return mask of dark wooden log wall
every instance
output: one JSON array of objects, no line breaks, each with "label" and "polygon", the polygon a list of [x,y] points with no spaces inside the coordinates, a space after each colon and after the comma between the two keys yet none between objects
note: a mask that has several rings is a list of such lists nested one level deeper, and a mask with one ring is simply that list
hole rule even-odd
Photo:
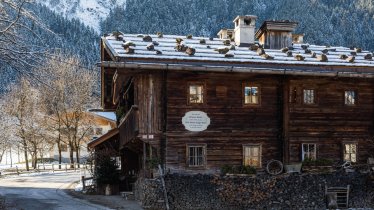
[{"label": "dark wooden log wall", "polygon": [[[203,73],[179,73],[169,72],[167,86],[167,144],[166,159],[167,167],[176,170],[188,170],[186,163],[186,144],[203,143],[207,145],[207,170],[215,170],[226,164],[231,165],[241,165],[243,161],[243,145],[248,144],[262,144],[262,165],[266,167],[266,162],[271,159],[281,159],[282,144],[281,143],[281,132],[282,116],[278,113],[282,113],[282,97],[280,97],[282,88],[281,79],[273,76],[265,76],[245,74]],[[201,111],[206,112],[210,119],[211,123],[206,131],[198,132],[191,132],[186,130],[182,123],[182,117],[189,111]],[[243,82],[254,82],[260,85],[261,89],[261,105],[257,106],[251,106],[243,105]],[[205,84],[204,104],[187,105],[187,96],[188,84],[191,82],[201,82]]]},{"label": "dark wooden log wall", "polygon": [[[290,79],[290,92],[294,92],[296,87],[296,96],[290,94],[288,132],[290,148],[289,149],[289,162],[301,162],[301,147],[302,143],[317,143],[317,158],[326,158],[336,160],[342,160],[343,154],[343,142],[354,142],[358,144],[358,162],[365,162],[370,155],[372,147],[370,140],[373,135],[374,103],[373,82],[367,79],[339,78],[324,78],[320,77],[310,78],[301,77]],[[302,103],[302,89],[316,89],[316,105],[306,105]],[[344,104],[344,90],[353,90],[357,91],[357,104],[353,106],[348,106]]]},{"label": "dark wooden log wall", "polygon": [[138,114],[139,136],[141,138],[148,133],[149,135],[153,135],[153,139],[141,139],[149,143],[154,147],[158,148],[160,144],[160,140],[159,140],[162,130],[162,108],[161,110],[162,103],[161,99],[162,99],[161,93],[162,89],[162,80],[161,82],[162,75],[159,71],[155,73],[143,73],[135,74],[135,104],[138,105]]}]

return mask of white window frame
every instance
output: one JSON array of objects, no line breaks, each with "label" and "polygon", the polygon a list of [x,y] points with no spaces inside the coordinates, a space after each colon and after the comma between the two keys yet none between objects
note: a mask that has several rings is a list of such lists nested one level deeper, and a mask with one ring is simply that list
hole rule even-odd
[{"label": "white window frame", "polygon": [[[358,148],[358,144],[356,143],[343,143],[343,160],[345,161],[349,161],[353,163],[356,163],[357,162]],[[349,148],[349,150],[347,154],[346,145],[350,145],[355,147],[355,152],[352,152],[352,148]],[[356,159],[352,160],[352,154],[356,155],[355,156],[355,158]],[[348,159],[347,157],[346,159],[346,155],[349,155]]]},{"label": "white window frame", "polygon": [[[186,163],[188,167],[193,167],[191,168],[198,167],[205,167],[206,165],[206,144],[187,144],[186,147]],[[201,157],[200,155],[193,157],[191,156],[190,151],[191,148],[202,148],[202,152]],[[199,162],[198,159],[200,157],[202,158],[201,164],[191,164],[191,158],[193,158],[193,162]]]},{"label": "white window frame", "polygon": [[[243,146],[243,150],[242,148],[243,154],[243,165],[246,166],[251,166],[257,168],[261,168],[262,166],[262,145],[260,144],[246,144],[244,145]],[[258,156],[256,156],[249,154],[249,157],[247,158],[257,158],[258,160],[258,165],[251,165],[246,163],[247,148],[251,149],[252,148],[256,148],[254,147],[258,148]],[[250,149],[249,151],[251,151]]]},{"label": "white window frame", "polygon": [[348,106],[353,106],[357,104],[357,91],[353,90],[345,90],[344,93],[344,104]]},{"label": "white window frame", "polygon": [[[307,158],[315,160],[317,159],[317,144],[313,143],[303,143],[301,148],[302,152],[302,161],[303,161]],[[314,147],[314,151],[312,152],[309,151],[309,148],[312,144]],[[307,146],[308,147],[308,151],[304,151],[304,146]],[[314,158],[313,156],[312,159],[310,154],[313,154]],[[305,157],[306,155],[307,157]]]},{"label": "white window frame", "polygon": [[303,104],[311,105],[316,104],[316,93],[315,89],[303,89]]},{"label": "white window frame", "polygon": [[[205,100],[204,98],[205,92],[205,85],[202,83],[189,83],[188,86],[188,91],[187,89],[188,95],[188,104],[203,104]],[[200,99],[202,100],[196,101],[192,100],[193,95],[194,96],[202,98]],[[191,88],[194,88],[192,87],[196,87],[196,93],[191,93]],[[201,91],[199,94],[197,86],[198,87],[201,87]]]}]

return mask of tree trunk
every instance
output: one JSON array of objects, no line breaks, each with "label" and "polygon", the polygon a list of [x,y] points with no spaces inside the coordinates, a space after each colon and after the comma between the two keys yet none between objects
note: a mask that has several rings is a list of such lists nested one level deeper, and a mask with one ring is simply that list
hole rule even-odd
[{"label": "tree trunk", "polygon": [[27,144],[25,139],[23,139],[23,144],[24,154],[25,158],[26,170],[29,171],[29,167],[28,156],[27,148]]},{"label": "tree trunk", "polygon": [[70,151],[69,150],[70,156],[70,168],[74,168],[74,157],[73,144],[71,143],[69,143]]},{"label": "tree trunk", "polygon": [[79,154],[79,150],[76,146],[76,163],[78,164],[77,167],[80,168],[80,159]]},{"label": "tree trunk", "polygon": [[61,169],[62,159],[62,157],[61,144],[59,141],[57,145],[58,145],[58,150],[59,158],[58,156],[59,165],[59,169]]}]

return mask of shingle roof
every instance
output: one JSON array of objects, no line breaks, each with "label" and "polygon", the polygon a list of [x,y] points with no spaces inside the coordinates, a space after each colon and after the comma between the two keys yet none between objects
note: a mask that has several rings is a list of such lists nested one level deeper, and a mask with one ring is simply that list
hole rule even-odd
[{"label": "shingle roof", "polygon": [[[353,63],[339,57],[343,55],[351,56],[351,52],[357,52],[347,47],[332,47],[304,44],[293,44],[292,56],[288,57],[286,53],[276,49],[265,49],[265,53],[273,57],[270,61],[261,56],[255,51],[250,50],[248,47],[239,47],[235,46],[235,50],[232,49],[227,52],[235,56],[228,57],[215,50],[221,48],[232,48],[233,42],[227,47],[221,39],[215,38],[211,40],[206,37],[193,37],[187,40],[186,36],[166,35],[160,38],[156,35],[149,35],[155,43],[154,50],[148,50],[146,46],[153,42],[143,41],[145,35],[127,34],[119,35],[124,40],[117,40],[113,34],[110,34],[101,38],[114,57],[120,61],[124,61],[131,58],[144,60],[148,59],[161,61],[164,60],[173,60],[189,62],[189,61],[231,63],[231,62],[246,63],[288,64],[299,64],[315,66],[323,65],[324,66],[332,66],[369,67],[374,67],[374,60],[363,58],[368,54],[372,55],[371,52],[362,50],[362,52],[358,51]],[[175,47],[177,38],[183,39],[182,43],[186,46],[193,47],[197,52],[193,55],[189,55],[182,51],[176,51]],[[309,51],[316,53],[317,56],[323,54],[322,50],[327,50],[327,54],[328,61],[322,62],[305,51],[302,45],[308,46]],[[131,42],[135,44],[134,48],[134,53],[127,53],[122,45],[126,42]],[[298,61],[294,56],[298,54],[306,58],[302,61]],[[205,45],[199,42],[203,39],[205,40]],[[163,53],[161,54],[155,53],[158,51]]]}]

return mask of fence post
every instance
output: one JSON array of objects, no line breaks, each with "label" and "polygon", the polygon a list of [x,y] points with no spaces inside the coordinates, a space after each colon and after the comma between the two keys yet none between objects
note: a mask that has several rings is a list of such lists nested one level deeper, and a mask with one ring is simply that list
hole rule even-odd
[{"label": "fence post", "polygon": [[18,168],[18,166],[16,166],[17,175],[19,175],[20,174]]},{"label": "fence post", "polygon": [[54,174],[54,164],[52,164],[52,171]]},{"label": "fence post", "polygon": [[82,190],[85,190],[85,176],[81,176],[82,188]]}]

